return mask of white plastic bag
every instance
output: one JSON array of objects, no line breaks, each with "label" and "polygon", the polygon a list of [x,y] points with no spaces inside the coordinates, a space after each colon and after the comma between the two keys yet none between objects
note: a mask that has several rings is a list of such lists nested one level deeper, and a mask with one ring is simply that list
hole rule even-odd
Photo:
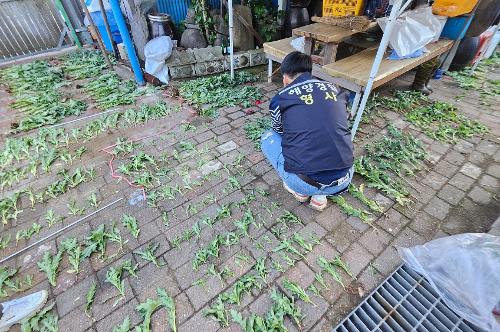
[{"label": "white plastic bag", "polygon": [[304,48],[305,50],[305,37],[302,36],[302,37],[295,38],[290,41],[290,45],[297,51],[302,52],[300,53],[305,53]]},{"label": "white plastic bag", "polygon": [[165,61],[172,53],[173,43],[170,37],[166,36],[163,36],[152,39],[145,45],[144,51],[145,59],[145,71],[150,74],[154,76],[164,83],[168,83],[168,68]]},{"label": "white plastic bag", "polygon": [[399,254],[409,267],[424,276],[441,296],[446,304],[457,314],[479,327],[488,331],[500,331],[500,327],[492,313],[493,308],[500,302],[500,237],[482,233],[467,233],[433,240],[425,244],[409,248],[398,248]]},{"label": "white plastic bag", "polygon": [[[396,51],[399,56],[404,57],[420,49],[435,39],[436,35],[439,36],[441,29],[441,22],[432,13],[432,7],[425,7],[405,12],[396,19],[395,26],[389,39],[389,44],[392,49]],[[377,21],[384,32],[388,21],[388,17],[378,18]]]}]

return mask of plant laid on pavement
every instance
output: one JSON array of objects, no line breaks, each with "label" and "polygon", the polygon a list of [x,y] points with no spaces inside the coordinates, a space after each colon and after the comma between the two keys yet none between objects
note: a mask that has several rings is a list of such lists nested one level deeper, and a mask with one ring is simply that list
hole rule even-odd
[{"label": "plant laid on pavement", "polygon": [[47,225],[50,229],[54,224],[58,222],[62,222],[64,218],[62,216],[56,215],[54,211],[52,209],[48,209],[46,214],[44,218],[46,220],[47,224]]},{"label": "plant laid on pavement", "polygon": [[110,267],[106,273],[106,277],[105,281],[113,285],[118,291],[121,296],[120,298],[116,300],[115,305],[122,299],[125,298],[125,284],[123,278],[123,272],[126,271],[131,275],[137,277],[136,272],[138,265],[133,265],[132,260],[126,260],[120,265],[116,267]]},{"label": "plant laid on pavement", "polygon": [[97,287],[97,283],[94,281],[88,290],[85,297],[86,298],[85,311],[86,315],[89,316],[90,316],[90,312],[95,298]]},{"label": "plant laid on pavement", "polygon": [[283,286],[284,288],[289,290],[292,294],[292,295],[296,296],[304,302],[313,304],[309,296],[303,288],[299,285],[295,283],[290,281],[289,279],[285,279],[283,282]]},{"label": "plant laid on pavement", "polygon": [[157,290],[158,297],[160,301],[161,304],[165,307],[168,312],[168,321],[171,328],[172,332],[177,332],[176,315],[175,301],[169,296],[165,289],[159,288]]},{"label": "plant laid on pavement", "polygon": [[11,235],[10,234],[6,236],[5,235],[5,239],[3,235],[1,236],[0,237],[0,250],[2,250],[8,247],[9,244],[11,239]]},{"label": "plant laid on pavement", "polygon": [[36,332],[38,331],[43,332],[58,332],[58,316],[52,312],[55,302],[54,302],[41,310],[29,319],[24,320],[21,324],[21,332]]},{"label": "plant laid on pavement", "polygon": [[39,233],[42,227],[41,225],[37,223],[33,223],[30,228],[22,230],[18,230],[16,234],[16,246],[17,246],[19,241],[23,239],[30,240],[33,235]]},{"label": "plant laid on pavement", "polygon": [[315,280],[325,289],[329,289],[329,288],[325,281],[323,276],[322,271],[320,271],[315,274]]},{"label": "plant laid on pavement", "polygon": [[235,74],[234,80],[231,80],[230,75],[226,73],[182,82],[179,89],[180,96],[192,104],[199,108],[200,115],[210,116],[214,116],[217,109],[224,107],[232,106],[240,104],[244,107],[248,107],[256,101],[261,98],[261,94],[256,87],[242,85],[245,83],[257,81],[257,77],[243,71],[241,71]]},{"label": "plant laid on pavement", "polygon": [[112,332],[129,332],[131,328],[131,323],[130,318],[128,315],[120,325],[113,327],[113,328]]},{"label": "plant laid on pavement", "polygon": [[80,263],[83,257],[81,247],[76,238],[72,238],[65,238],[61,243],[62,250],[63,250],[68,254],[68,258],[69,262],[72,267],[73,268],[67,272],[72,273],[79,274]]},{"label": "plant laid on pavement", "polygon": [[323,271],[331,275],[334,280],[340,284],[343,288],[344,289],[346,289],[346,287],[342,280],[342,278],[336,269],[337,265],[333,262],[328,260],[321,256],[319,256],[317,261],[319,266],[322,270]]},{"label": "plant laid on pavement", "polygon": [[150,332],[151,319],[152,315],[159,309],[163,307],[167,310],[168,314],[167,319],[172,330],[174,332],[177,330],[175,317],[176,313],[174,300],[169,296],[165,289],[157,288],[156,292],[158,297],[157,299],[153,299],[149,298],[144,302],[139,304],[136,309],[139,313],[143,319],[142,324],[136,327],[136,332]]},{"label": "plant laid on pavement", "polygon": [[136,218],[132,216],[128,215],[123,215],[122,218],[122,223],[125,228],[128,229],[132,236],[137,239],[140,233],[140,229],[137,222]]},{"label": "plant laid on pavement", "polygon": [[71,215],[75,216],[78,215],[83,215],[83,214],[85,210],[84,208],[79,208],[77,205],[77,204],[76,200],[72,199],[71,199],[67,205],[69,211],[68,214]]},{"label": "plant laid on pavement", "polygon": [[260,141],[263,134],[268,130],[272,128],[271,118],[266,116],[267,117],[258,118],[253,120],[245,125],[243,128],[245,132],[248,139],[253,142],[256,149],[260,149]]},{"label": "plant laid on pavement", "polygon": [[64,251],[60,250],[54,255],[47,251],[44,255],[42,260],[37,263],[39,270],[46,273],[49,282],[54,288],[56,285],[56,279],[59,267]]},{"label": "plant laid on pavement", "polygon": [[275,289],[273,289],[271,293],[271,298],[273,301],[273,305],[264,318],[253,314],[249,317],[244,318],[242,315],[235,310],[231,310],[232,321],[240,325],[244,332],[259,331],[289,331],[285,325],[285,318],[288,317],[294,321],[300,329],[301,327],[300,323],[303,317],[300,308],[295,305],[294,301]]},{"label": "plant laid on pavement", "polygon": [[155,254],[159,246],[159,243],[152,243],[150,242],[147,247],[142,250],[138,250],[133,252],[140,257],[145,260],[153,263],[156,267],[160,268],[161,266]]},{"label": "plant laid on pavement", "polygon": [[345,262],[337,255],[331,263],[336,266],[340,267],[343,270],[354,280],[356,279],[347,263]]},{"label": "plant laid on pavement", "polygon": [[27,274],[23,281],[18,278],[14,278],[19,270],[17,269],[13,269],[6,267],[0,267],[0,298],[8,297],[13,293],[21,292],[31,287],[32,283],[32,276]]},{"label": "plant laid on pavement", "polygon": [[113,72],[109,72],[100,76],[84,85],[84,91],[94,98],[100,109],[107,109],[121,105],[128,105],[134,103],[136,99],[141,93],[136,87],[134,82],[130,80],[122,83],[118,75]]},{"label": "plant laid on pavement", "polygon": [[356,198],[366,205],[372,211],[376,213],[381,213],[383,212],[383,208],[379,205],[377,201],[368,198],[364,193],[364,185],[363,183],[358,186],[360,187],[356,187],[356,185],[352,183],[349,186],[349,192],[352,196]]},{"label": "plant laid on pavement", "polygon": [[372,213],[365,210],[363,210],[355,208],[346,201],[344,197],[340,195],[335,195],[337,196],[331,196],[330,199],[338,205],[347,215],[352,216],[358,217],[362,222],[374,227],[373,223],[373,219],[368,216]]},{"label": "plant laid on pavement", "polygon": [[[100,75],[101,73],[107,66],[105,59],[99,51],[86,49],[79,49],[68,54],[61,58],[61,66],[64,73],[72,79],[78,80],[88,78],[94,78]],[[109,55],[110,59],[114,64],[115,60],[113,56]]]},{"label": "plant laid on pavement", "polygon": [[203,312],[204,316],[209,317],[211,317],[216,321],[223,327],[227,327],[229,324],[229,320],[228,313],[226,309],[223,301],[221,296],[220,294],[217,298],[217,299],[213,305],[208,308]]}]

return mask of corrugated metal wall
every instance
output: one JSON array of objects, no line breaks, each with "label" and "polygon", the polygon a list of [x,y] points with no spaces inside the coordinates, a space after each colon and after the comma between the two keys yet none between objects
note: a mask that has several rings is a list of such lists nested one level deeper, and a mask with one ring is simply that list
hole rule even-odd
[{"label": "corrugated metal wall", "polygon": [[[162,13],[166,13],[171,15],[173,20],[175,24],[179,24],[186,17],[187,11],[190,5],[190,0],[157,0],[158,10]],[[207,2],[211,8],[220,8],[220,0],[208,0]]]},{"label": "corrugated metal wall", "polygon": [[60,47],[63,43],[64,39],[64,26],[61,22],[59,15],[51,0],[0,0],[0,61],[20,56],[27,55]]},{"label": "corrugated metal wall", "polygon": [[[190,5],[190,0],[157,0],[157,4],[158,10],[162,13],[166,13],[171,15],[173,20],[175,24],[179,24],[183,19],[184,21],[188,9]],[[220,0],[208,0],[208,5],[209,3],[210,8],[220,8]],[[273,7],[278,7],[278,0],[272,0]],[[233,1],[234,4],[238,4],[241,2],[238,0]]]}]

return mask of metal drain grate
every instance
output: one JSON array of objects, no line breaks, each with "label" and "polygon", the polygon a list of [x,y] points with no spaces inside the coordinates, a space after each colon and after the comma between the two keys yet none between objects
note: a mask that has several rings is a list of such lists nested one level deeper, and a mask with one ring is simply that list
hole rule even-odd
[{"label": "metal drain grate", "polygon": [[405,265],[402,265],[378,287],[331,332],[336,332],[399,331],[403,332],[412,331],[447,332],[451,331],[478,332],[483,330],[462,319],[447,307],[431,286],[428,281]]}]

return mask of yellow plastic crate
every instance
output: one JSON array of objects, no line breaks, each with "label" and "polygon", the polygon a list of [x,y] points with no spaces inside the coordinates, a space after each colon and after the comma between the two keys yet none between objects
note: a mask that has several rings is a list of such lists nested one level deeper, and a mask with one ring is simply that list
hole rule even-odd
[{"label": "yellow plastic crate", "polygon": [[363,8],[363,0],[323,0],[323,16],[341,16],[356,15],[360,15]]}]

